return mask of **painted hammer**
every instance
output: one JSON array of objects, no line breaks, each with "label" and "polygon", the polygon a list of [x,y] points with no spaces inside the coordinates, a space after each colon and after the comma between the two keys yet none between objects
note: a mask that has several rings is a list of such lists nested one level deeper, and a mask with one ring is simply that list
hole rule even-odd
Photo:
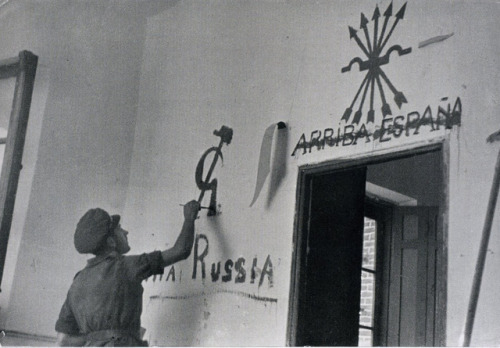
[{"label": "painted hammer", "polygon": [[[481,241],[472,286],[464,332],[464,337],[463,346],[466,347],[470,346],[471,337],[474,323],[475,316],[481,284],[484,267],[487,253],[490,234],[500,186],[500,151],[497,158],[492,185],[489,198],[485,220],[483,228]],[[487,141],[489,143],[500,141],[500,130],[488,136]]]}]

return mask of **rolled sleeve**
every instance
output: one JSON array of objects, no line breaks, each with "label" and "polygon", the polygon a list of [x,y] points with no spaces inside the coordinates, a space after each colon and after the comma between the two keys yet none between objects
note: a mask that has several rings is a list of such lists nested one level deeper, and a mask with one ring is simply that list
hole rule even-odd
[{"label": "rolled sleeve", "polygon": [[160,251],[153,251],[155,252],[141,254],[141,255],[130,256],[126,257],[126,261],[128,265],[129,271],[132,277],[137,280],[143,280],[153,275],[160,274],[164,274],[164,267],[165,267],[162,255]]}]

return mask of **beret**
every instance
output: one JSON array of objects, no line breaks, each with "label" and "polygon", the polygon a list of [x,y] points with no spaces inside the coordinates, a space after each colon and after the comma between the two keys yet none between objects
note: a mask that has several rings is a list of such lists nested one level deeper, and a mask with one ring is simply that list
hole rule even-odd
[{"label": "beret", "polygon": [[117,215],[110,216],[105,210],[99,208],[95,208],[87,211],[78,222],[74,236],[74,244],[77,251],[82,254],[89,253],[93,253],[99,249],[103,241],[115,229],[119,222],[121,216]]}]

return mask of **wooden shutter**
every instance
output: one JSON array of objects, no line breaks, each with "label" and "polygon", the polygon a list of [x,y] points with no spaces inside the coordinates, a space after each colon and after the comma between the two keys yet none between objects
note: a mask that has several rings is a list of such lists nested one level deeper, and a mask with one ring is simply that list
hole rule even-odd
[{"label": "wooden shutter", "polygon": [[387,345],[392,346],[434,346],[435,307],[436,261],[436,225],[438,208],[434,207],[394,207],[392,230],[392,255],[390,263],[390,276],[388,310]]}]

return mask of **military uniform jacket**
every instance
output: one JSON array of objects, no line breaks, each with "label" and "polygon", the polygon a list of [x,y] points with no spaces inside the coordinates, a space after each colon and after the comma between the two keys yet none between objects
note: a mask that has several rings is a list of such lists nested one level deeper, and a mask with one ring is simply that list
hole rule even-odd
[{"label": "military uniform jacket", "polygon": [[138,255],[124,256],[115,252],[88,260],[87,266],[76,274],[60,312],[55,328],[57,332],[73,335],[86,335],[87,341],[86,346],[140,346],[148,343],[140,340],[140,318],[142,311],[143,289],[141,281],[155,274],[162,274],[164,269],[163,259],[159,250],[154,252]]}]

